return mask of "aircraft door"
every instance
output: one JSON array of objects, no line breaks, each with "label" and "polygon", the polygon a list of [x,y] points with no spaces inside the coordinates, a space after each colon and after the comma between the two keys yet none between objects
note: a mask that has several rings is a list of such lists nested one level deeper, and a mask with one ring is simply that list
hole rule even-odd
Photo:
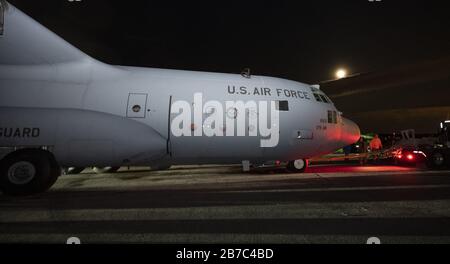
[{"label": "aircraft door", "polygon": [[148,94],[140,93],[130,93],[128,97],[127,110],[127,115],[125,115],[129,118],[144,118],[146,117],[147,107],[147,102]]}]

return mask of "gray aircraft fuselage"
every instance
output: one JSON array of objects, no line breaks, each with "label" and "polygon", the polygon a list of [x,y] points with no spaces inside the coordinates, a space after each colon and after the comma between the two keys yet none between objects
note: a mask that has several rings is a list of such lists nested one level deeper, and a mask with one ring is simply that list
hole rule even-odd
[{"label": "gray aircraft fuselage", "polygon": [[[104,64],[86,55],[55,35],[12,6],[6,12],[4,32],[0,39],[0,147],[28,148],[42,147],[52,152],[60,166],[68,167],[146,165],[163,163],[176,164],[241,163],[244,159],[256,164],[274,160],[287,161],[309,158],[332,152],[359,139],[359,128],[352,122],[344,118],[321,90],[306,84],[277,78],[258,76],[245,77],[241,75],[116,66]],[[170,109],[176,101],[189,102],[194,109],[194,94],[202,93],[204,101],[217,101],[223,103],[230,101],[276,102],[284,107],[279,112],[279,143],[273,147],[261,147],[261,136],[174,136],[171,130],[171,123],[176,115]],[[237,119],[240,114],[250,119],[259,116],[258,108],[251,111],[232,113]],[[192,131],[202,128],[195,124],[191,124]],[[247,125],[248,130],[256,128]],[[230,109],[224,109],[226,115]]]}]

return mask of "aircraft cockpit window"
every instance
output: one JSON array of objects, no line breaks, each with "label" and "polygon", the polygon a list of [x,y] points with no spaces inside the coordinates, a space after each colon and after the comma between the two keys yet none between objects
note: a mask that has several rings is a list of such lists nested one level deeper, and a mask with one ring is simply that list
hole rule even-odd
[{"label": "aircraft cockpit window", "polygon": [[343,113],[339,112],[337,114],[337,122],[338,124],[342,124],[343,123],[342,120],[342,114]]},{"label": "aircraft cockpit window", "polygon": [[276,101],[276,110],[281,111],[289,111],[289,102],[287,101]]},{"label": "aircraft cockpit window", "polygon": [[339,123],[337,121],[337,112],[335,111],[333,111],[333,123],[335,124]]},{"label": "aircraft cockpit window", "polygon": [[333,115],[332,111],[329,110],[328,113],[328,123],[333,123]]},{"label": "aircraft cockpit window", "polygon": [[338,115],[336,111],[332,111],[330,110],[326,113],[328,113],[328,123],[333,124],[338,124]]},{"label": "aircraft cockpit window", "polygon": [[323,102],[328,103],[329,103],[329,100],[323,95],[321,94],[319,95]]},{"label": "aircraft cockpit window", "polygon": [[326,95],[324,93],[324,97],[327,98],[327,101],[332,104],[333,104],[332,100]]},{"label": "aircraft cockpit window", "polygon": [[313,93],[316,100],[316,101],[321,102],[322,102],[321,98],[320,98],[319,94],[315,93]]}]

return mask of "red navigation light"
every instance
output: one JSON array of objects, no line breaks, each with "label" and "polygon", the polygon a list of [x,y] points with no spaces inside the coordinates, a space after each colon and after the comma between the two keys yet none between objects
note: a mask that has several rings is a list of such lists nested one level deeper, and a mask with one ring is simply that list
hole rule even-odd
[{"label": "red navigation light", "polygon": [[407,157],[408,160],[413,160],[414,158],[415,157],[411,154],[407,155]]},{"label": "red navigation light", "polygon": [[401,155],[397,155],[398,160],[399,159],[402,159],[403,156]]}]

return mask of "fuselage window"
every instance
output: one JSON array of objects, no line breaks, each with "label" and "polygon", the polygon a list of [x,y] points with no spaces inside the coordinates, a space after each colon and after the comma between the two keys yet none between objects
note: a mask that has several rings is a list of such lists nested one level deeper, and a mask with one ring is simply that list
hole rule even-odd
[{"label": "fuselage window", "polygon": [[321,98],[320,97],[317,93],[314,93],[314,98],[315,96],[316,101],[321,102],[322,102]]},{"label": "fuselage window", "polygon": [[276,110],[283,111],[289,111],[289,102],[287,101],[276,101]]},{"label": "fuselage window", "polygon": [[335,124],[339,123],[337,121],[337,112],[335,111],[333,111],[333,123]]}]

